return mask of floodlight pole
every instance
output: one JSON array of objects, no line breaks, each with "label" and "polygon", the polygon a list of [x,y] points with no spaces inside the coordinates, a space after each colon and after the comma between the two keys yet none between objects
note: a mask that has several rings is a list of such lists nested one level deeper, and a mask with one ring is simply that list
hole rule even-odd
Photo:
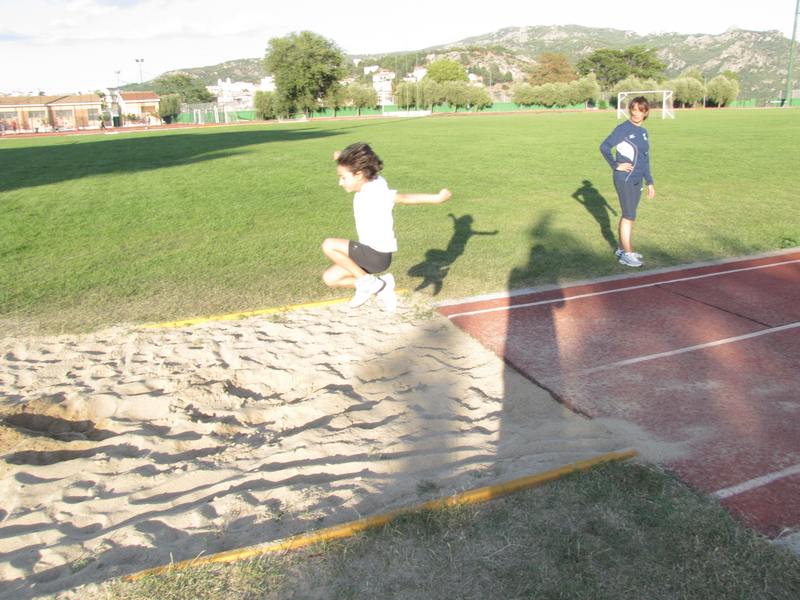
[{"label": "floodlight pole", "polygon": [[792,79],[793,63],[795,47],[795,43],[797,31],[798,17],[800,13],[800,0],[797,0],[797,4],[794,17],[794,23],[790,51],[789,63],[787,77],[786,95],[785,96],[784,106],[790,106],[791,101],[790,96]]}]

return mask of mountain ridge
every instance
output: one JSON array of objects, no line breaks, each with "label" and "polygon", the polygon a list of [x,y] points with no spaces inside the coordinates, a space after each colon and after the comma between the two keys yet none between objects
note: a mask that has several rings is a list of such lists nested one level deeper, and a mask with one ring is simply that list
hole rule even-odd
[{"label": "mountain ridge", "polygon": [[[721,34],[681,34],[674,32],[654,32],[646,35],[610,28],[594,28],[577,25],[539,25],[535,26],[510,26],[484,34],[411,52],[347,55],[348,62],[356,59],[367,60],[381,57],[425,54],[429,61],[438,56],[477,46],[492,47],[502,46],[518,59],[515,75],[528,71],[537,57],[544,52],[566,55],[574,65],[580,59],[601,48],[621,49],[641,45],[657,49],[657,56],[667,64],[665,75],[672,79],[691,69],[698,69],[708,80],[728,70],[739,74],[740,99],[777,97],[785,84],[791,41],[777,30],[758,32],[731,27]],[[202,85],[215,85],[218,79],[256,83],[265,75],[262,57],[227,61],[214,66],[179,69],[161,75],[184,73],[197,78]],[[152,88],[152,81],[128,87],[132,89]],[[466,52],[462,62],[480,61]],[[514,56],[506,56],[506,63],[513,62]]]}]

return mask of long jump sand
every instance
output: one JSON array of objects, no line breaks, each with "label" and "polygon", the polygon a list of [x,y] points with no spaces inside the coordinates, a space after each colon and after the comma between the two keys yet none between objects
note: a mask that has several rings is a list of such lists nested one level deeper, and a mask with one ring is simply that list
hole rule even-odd
[{"label": "long jump sand", "polygon": [[656,444],[630,425],[607,419],[590,420],[568,410],[544,391],[505,365],[503,360],[414,297],[403,297],[398,312],[388,316],[376,300],[355,311],[342,304],[172,329],[120,327],[87,335],[5,339],[0,342],[0,451],[0,598],[19,600],[53,593],[69,599],[73,587],[169,563],[280,539],[555,468],[632,446],[642,458],[657,462],[680,454],[681,448]]}]

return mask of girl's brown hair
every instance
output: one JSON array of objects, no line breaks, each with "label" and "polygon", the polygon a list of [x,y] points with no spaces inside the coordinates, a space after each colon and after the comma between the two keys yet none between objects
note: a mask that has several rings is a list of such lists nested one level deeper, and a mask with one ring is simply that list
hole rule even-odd
[{"label": "girl's brown hair", "polygon": [[339,155],[337,159],[337,164],[343,166],[353,174],[362,172],[368,181],[374,180],[383,167],[383,163],[377,155],[372,150],[368,144],[364,143],[355,143],[344,149]]}]

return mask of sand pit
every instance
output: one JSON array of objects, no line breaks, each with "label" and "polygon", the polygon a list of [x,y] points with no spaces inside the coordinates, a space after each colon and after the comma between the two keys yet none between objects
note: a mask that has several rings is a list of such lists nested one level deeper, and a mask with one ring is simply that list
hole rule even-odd
[{"label": "sand pit", "polygon": [[48,595],[69,599],[77,586],[160,565],[281,538],[412,505],[441,496],[514,479],[631,446],[647,459],[658,460],[665,450],[623,423],[590,420],[569,411],[468,335],[413,297],[404,297],[397,313],[388,316],[375,300],[355,312],[342,304],[233,321],[213,322],[176,329],[138,329],[122,327],[87,335],[7,339],[0,342],[0,563],[0,598],[18,600]]}]

